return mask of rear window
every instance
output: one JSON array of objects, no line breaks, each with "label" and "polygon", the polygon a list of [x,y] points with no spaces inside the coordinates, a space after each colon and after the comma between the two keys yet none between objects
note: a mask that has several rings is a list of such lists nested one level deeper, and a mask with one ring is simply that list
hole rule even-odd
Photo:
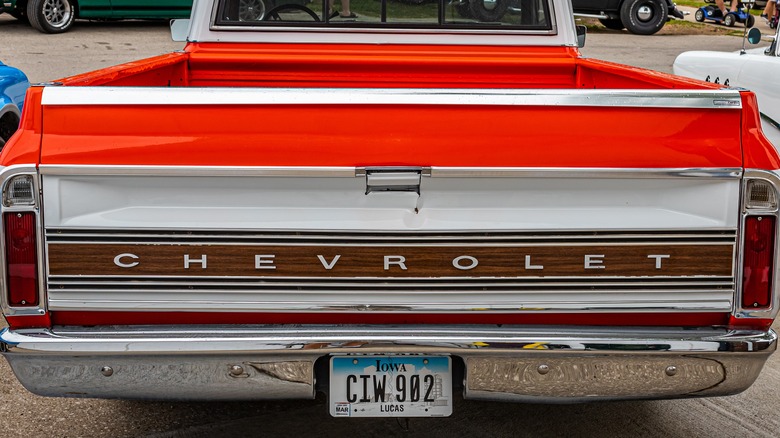
[{"label": "rear window", "polygon": [[480,30],[502,28],[533,31],[550,31],[552,27],[549,0],[219,0],[214,23],[217,27],[250,27],[265,26],[329,28],[364,28],[385,29],[389,28],[428,29],[471,29]]}]

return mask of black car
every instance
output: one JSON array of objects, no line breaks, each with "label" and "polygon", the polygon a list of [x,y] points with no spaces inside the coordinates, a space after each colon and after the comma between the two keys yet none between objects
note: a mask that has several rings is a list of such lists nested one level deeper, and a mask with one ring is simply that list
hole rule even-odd
[{"label": "black car", "polygon": [[572,0],[573,8],[575,15],[589,17],[598,18],[605,27],[616,30],[626,29],[632,33],[642,35],[650,35],[659,31],[671,16],[682,19],[683,15],[671,0]]}]

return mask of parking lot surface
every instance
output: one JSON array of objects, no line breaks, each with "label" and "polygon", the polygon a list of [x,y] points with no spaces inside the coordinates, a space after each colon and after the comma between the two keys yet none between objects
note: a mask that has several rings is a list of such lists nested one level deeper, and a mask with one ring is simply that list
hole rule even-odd
[{"label": "parking lot surface", "polygon": [[[4,359],[0,359],[0,438],[54,437],[202,437],[241,436],[386,436],[430,437],[447,436],[536,437],[559,436],[600,437],[620,436],[641,437],[780,437],[780,352],[770,359],[758,380],[748,391],[735,396],[705,399],[621,402],[567,405],[510,404],[458,400],[451,418],[398,420],[392,419],[346,419],[329,417],[325,400],[237,403],[178,403],[46,398],[30,394],[19,385]],[[171,42],[165,23],[127,22],[78,23],[72,32],[60,35],[44,35],[3,15],[0,19],[0,60],[24,70],[33,82],[45,82],[99,68],[180,49],[183,44]],[[685,50],[738,50],[743,43],[736,36],[676,35],[637,36],[624,33],[589,34],[583,55],[668,72],[676,55]]]}]

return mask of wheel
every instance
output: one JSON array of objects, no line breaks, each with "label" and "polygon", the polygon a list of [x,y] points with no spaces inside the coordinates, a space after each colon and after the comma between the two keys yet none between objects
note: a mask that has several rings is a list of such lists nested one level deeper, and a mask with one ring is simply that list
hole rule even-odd
[{"label": "wheel", "polygon": [[0,119],[0,150],[10,138],[14,134],[18,128],[20,120],[18,115],[12,112],[6,112]]},{"label": "wheel", "polygon": [[728,27],[733,27],[737,21],[736,16],[735,14],[730,13],[725,16],[723,20],[723,24]]},{"label": "wheel", "polygon": [[473,17],[479,21],[486,22],[499,22],[507,10],[509,5],[509,0],[469,0],[469,9]]},{"label": "wheel", "polygon": [[260,21],[263,20],[265,13],[265,5],[263,0],[240,0],[239,5],[238,17],[239,21],[244,22]]},{"label": "wheel", "polygon": [[621,7],[620,15],[621,20],[629,32],[640,35],[651,35],[657,32],[663,27],[667,20],[668,12],[668,7],[665,0],[626,0]]},{"label": "wheel", "polygon": [[747,28],[752,28],[755,24],[755,17],[752,15],[748,15],[746,19],[745,26]]},{"label": "wheel", "polygon": [[616,30],[621,30],[625,28],[625,27],[621,20],[619,19],[599,19],[599,20],[603,26],[604,25],[607,29]]},{"label": "wheel", "polygon": [[267,21],[301,21],[301,12],[307,15],[314,21],[320,21],[316,13],[310,9],[300,4],[284,4],[275,7],[268,11],[264,19]]},{"label": "wheel", "polygon": [[703,10],[701,9],[697,9],[695,13],[694,17],[697,22],[704,22],[705,20],[705,15]]},{"label": "wheel", "polygon": [[72,27],[74,20],[76,11],[72,0],[29,0],[26,14],[32,27],[44,33],[64,33]]},{"label": "wheel", "polygon": [[475,18],[471,14],[469,2],[466,0],[462,0],[456,4],[455,8],[459,16],[463,18],[471,19]]},{"label": "wheel", "polygon": [[771,20],[770,19],[769,24],[770,29],[775,29],[777,26],[777,21],[775,20]]}]

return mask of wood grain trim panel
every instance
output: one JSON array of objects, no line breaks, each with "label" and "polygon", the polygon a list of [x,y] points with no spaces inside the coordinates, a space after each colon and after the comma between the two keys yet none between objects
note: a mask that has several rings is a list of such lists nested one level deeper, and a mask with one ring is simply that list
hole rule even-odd
[{"label": "wood grain trim panel", "polygon": [[69,244],[49,243],[48,248],[49,276],[184,276],[330,278],[494,278],[505,279],[529,277],[654,277],[733,276],[733,244],[632,245],[532,246],[397,246],[303,245],[299,246],[265,245],[133,244]]}]

